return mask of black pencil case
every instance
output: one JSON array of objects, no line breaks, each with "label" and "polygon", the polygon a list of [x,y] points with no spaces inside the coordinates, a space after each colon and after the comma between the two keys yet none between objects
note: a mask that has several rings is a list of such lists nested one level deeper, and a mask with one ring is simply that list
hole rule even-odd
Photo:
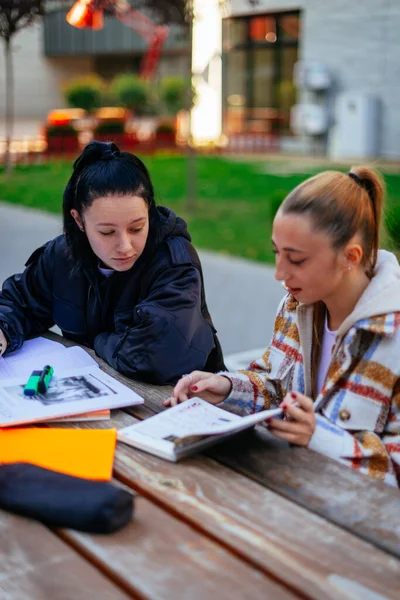
[{"label": "black pencil case", "polygon": [[133,515],[134,500],[132,494],[125,490],[106,482],[102,482],[74,477],[26,463],[14,463],[0,466],[0,507],[14,513],[37,520],[50,527],[63,528],[70,528],[90,533],[106,534],[119,530],[130,521]]}]

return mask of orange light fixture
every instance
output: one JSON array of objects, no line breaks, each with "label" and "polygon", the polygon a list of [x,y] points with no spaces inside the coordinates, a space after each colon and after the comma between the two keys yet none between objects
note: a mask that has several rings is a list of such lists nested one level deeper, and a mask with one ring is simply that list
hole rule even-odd
[{"label": "orange light fixture", "polygon": [[96,9],[91,6],[94,4],[93,0],[78,0],[67,14],[66,19],[69,24],[78,28],[86,28],[98,30],[102,28],[104,24],[103,9]]},{"label": "orange light fixture", "polygon": [[94,114],[95,118],[102,120],[117,120],[124,121],[128,119],[130,115],[128,110],[121,107],[103,107],[96,110]]},{"label": "orange light fixture", "polygon": [[85,110],[81,109],[64,108],[62,109],[54,109],[49,112],[47,116],[47,123],[51,125],[62,125],[69,124],[71,121],[84,118],[87,114]]}]

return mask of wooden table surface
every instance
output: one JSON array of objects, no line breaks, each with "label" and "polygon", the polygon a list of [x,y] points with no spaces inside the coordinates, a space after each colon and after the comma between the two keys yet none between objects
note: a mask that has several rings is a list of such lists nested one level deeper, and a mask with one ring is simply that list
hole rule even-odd
[{"label": "wooden table surface", "polygon": [[[94,600],[131,598],[178,599],[240,598],[363,600],[399,599],[400,595],[400,495],[398,491],[306,449],[290,447],[273,439],[261,428],[232,438],[208,451],[175,464],[118,443],[114,463],[114,479],[136,493],[133,521],[121,531],[110,535],[96,536],[69,530],[51,530],[40,524],[0,511],[0,600]],[[144,397],[145,405],[112,412],[112,420],[79,424],[85,427],[123,427],[163,410],[162,400],[169,396],[171,388],[132,381],[120,375],[89,351],[103,369]],[[67,340],[48,333],[50,338],[72,346]]]}]

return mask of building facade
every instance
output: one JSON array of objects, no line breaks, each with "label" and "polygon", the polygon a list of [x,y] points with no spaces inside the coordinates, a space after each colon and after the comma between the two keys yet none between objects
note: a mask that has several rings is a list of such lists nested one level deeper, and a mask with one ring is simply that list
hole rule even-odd
[{"label": "building facade", "polygon": [[[193,135],[199,143],[242,134],[273,135],[279,139],[279,148],[283,151],[322,151],[335,157],[345,156],[348,140],[359,140],[361,149],[367,155],[396,159],[400,157],[400,116],[397,106],[400,89],[400,0],[363,0],[359,2],[344,0],[194,0],[195,12],[193,35],[192,65],[198,100],[192,114]],[[65,23],[65,9],[61,11],[53,0],[53,9],[41,23],[15,36],[13,50],[16,118],[43,119],[50,109],[64,106],[62,84],[75,77],[94,72],[108,79],[121,72],[136,72],[146,46],[138,34],[115,19],[107,18],[103,31],[76,30]],[[173,74],[186,75],[190,64],[190,43],[177,28],[173,28],[160,60],[158,75]],[[327,76],[325,87],[314,89],[295,75],[297,63]],[[5,72],[4,61],[0,68],[0,86],[4,90]],[[4,112],[5,96],[4,92],[0,97],[0,114]],[[301,128],[293,117],[301,114]],[[294,106],[307,109],[296,113]]]},{"label": "building facade", "polygon": [[[95,73],[108,80],[119,73],[136,73],[143,55],[146,50],[146,41],[134,30],[112,17],[106,17],[103,29],[97,31],[72,28],[66,21],[65,2],[61,7],[53,0],[43,22],[23,30],[14,37],[12,50],[15,82],[15,113],[17,119],[44,119],[50,109],[65,107],[65,102],[62,91],[63,84],[79,76]],[[190,70],[190,44],[186,33],[176,25],[172,25],[161,55],[157,73],[158,78],[171,74],[187,77]],[[4,60],[0,67],[0,89],[5,90],[5,71]],[[0,97],[0,115],[5,113],[5,92]]]},{"label": "building facade", "polygon": [[[213,80],[205,82],[203,77],[200,86],[200,97],[194,122],[199,138],[218,134],[217,127],[205,129],[202,123],[210,122],[211,97],[213,101],[214,121],[219,123],[219,132],[229,135],[241,132],[278,132],[284,149],[309,150],[316,147],[334,155],[334,148],[345,135],[363,137],[363,129],[374,142],[370,155],[392,158],[400,158],[400,115],[397,104],[400,90],[400,2],[396,0],[364,0],[358,3],[341,0],[197,0],[198,21],[206,31],[210,12],[210,5],[219,6],[220,28],[211,41],[210,36],[215,29],[215,24],[208,29],[208,53],[207,58],[194,40],[194,56],[201,64],[197,64],[197,72],[207,72],[207,65],[213,72]],[[294,65],[298,63],[323,72],[327,79],[324,86],[316,89],[301,82],[301,76],[294,77]],[[309,109],[309,132],[294,133],[292,109],[295,104]],[[205,91],[207,97],[203,111],[201,94]],[[220,81],[222,89],[219,97],[216,88]],[[212,94],[206,87],[214,88]],[[319,122],[323,116],[325,123]]]}]

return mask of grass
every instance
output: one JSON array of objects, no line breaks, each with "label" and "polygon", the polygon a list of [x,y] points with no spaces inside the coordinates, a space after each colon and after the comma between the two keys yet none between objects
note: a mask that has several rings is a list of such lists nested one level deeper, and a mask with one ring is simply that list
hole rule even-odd
[{"label": "grass", "polygon": [[[284,173],[276,174],[269,169],[269,163],[260,161],[244,162],[214,157],[197,157],[197,198],[194,210],[189,215],[186,206],[186,157],[160,155],[153,157],[145,157],[144,161],[151,174],[156,192],[156,203],[168,206],[186,219],[195,245],[201,248],[265,262],[274,262],[270,243],[272,219],[280,203],[293,188],[309,176],[326,168],[307,167],[300,173]],[[0,200],[41,209],[54,213],[61,213],[62,193],[72,170],[69,162],[58,161],[39,165],[18,166],[9,178],[0,169]],[[385,173],[388,190],[388,201],[392,222],[397,224],[396,218],[400,213],[400,173]]]}]

